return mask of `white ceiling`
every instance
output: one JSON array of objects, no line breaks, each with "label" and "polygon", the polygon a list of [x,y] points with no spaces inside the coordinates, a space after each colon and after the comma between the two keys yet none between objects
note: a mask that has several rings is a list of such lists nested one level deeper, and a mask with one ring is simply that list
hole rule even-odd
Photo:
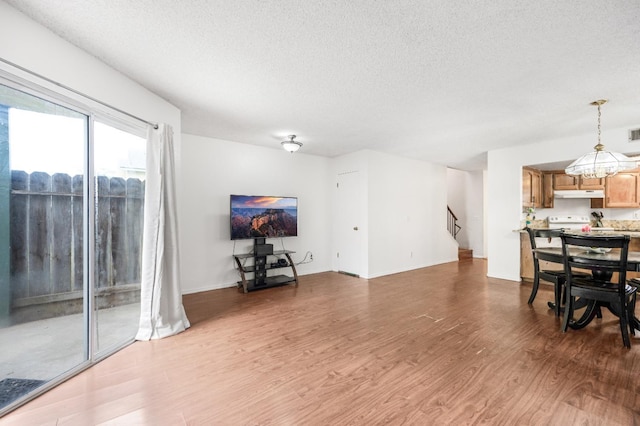
[{"label": "white ceiling", "polygon": [[12,6],[182,109],[182,132],[280,149],[279,142],[293,132],[304,145],[300,152],[331,157],[366,148],[469,170],[482,168],[491,149],[578,134],[595,134],[596,112],[589,102],[605,97],[611,101],[603,108],[603,129],[637,125],[640,121],[640,0],[584,0],[580,1],[530,0],[443,1],[439,0],[281,0],[6,0]]}]

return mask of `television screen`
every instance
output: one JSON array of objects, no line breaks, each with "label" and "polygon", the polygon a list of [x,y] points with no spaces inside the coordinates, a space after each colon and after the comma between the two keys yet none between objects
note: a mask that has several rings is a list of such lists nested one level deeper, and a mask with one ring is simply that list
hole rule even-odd
[{"label": "television screen", "polygon": [[297,198],[291,197],[255,196],[231,195],[230,202],[230,209],[231,239],[271,238],[297,236]]}]

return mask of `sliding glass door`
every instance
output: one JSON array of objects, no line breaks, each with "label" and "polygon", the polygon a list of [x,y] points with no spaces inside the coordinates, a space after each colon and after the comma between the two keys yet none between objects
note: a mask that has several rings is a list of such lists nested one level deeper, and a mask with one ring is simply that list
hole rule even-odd
[{"label": "sliding glass door", "polygon": [[85,257],[83,249],[83,230],[86,225],[84,214],[86,199],[84,192],[85,149],[88,144],[89,116],[6,86],[0,86],[0,121],[2,128],[0,143],[2,150],[0,172],[0,209],[0,293],[0,346],[0,395],[4,395],[0,405],[8,405],[25,394],[88,361],[86,300],[85,295]]},{"label": "sliding glass door", "polygon": [[8,83],[0,85],[0,348],[0,415],[30,396],[62,380],[134,339],[139,317],[140,268],[144,196],[145,140],[138,135],[114,125],[114,120],[98,120],[91,113],[28,89]]},{"label": "sliding glass door", "polygon": [[99,355],[110,352],[136,335],[140,314],[140,285],[143,213],[145,188],[146,144],[145,139],[105,123],[97,119],[94,128],[95,212],[95,250],[94,315],[95,332],[94,351]]}]

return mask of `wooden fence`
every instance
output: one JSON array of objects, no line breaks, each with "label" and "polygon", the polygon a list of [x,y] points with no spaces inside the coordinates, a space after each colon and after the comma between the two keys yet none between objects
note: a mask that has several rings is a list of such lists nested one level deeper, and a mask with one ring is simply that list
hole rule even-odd
[{"label": "wooden fence", "polygon": [[[25,305],[24,300],[35,299],[41,300],[67,293],[76,295],[83,290],[84,264],[83,237],[83,177],[64,174],[49,175],[42,172],[27,173],[22,171],[12,171],[10,232],[11,248],[11,293],[12,305]],[[95,268],[97,291],[105,293],[120,286],[129,287],[140,282],[144,194],[144,182],[139,179],[110,178],[105,176],[97,176]]]}]

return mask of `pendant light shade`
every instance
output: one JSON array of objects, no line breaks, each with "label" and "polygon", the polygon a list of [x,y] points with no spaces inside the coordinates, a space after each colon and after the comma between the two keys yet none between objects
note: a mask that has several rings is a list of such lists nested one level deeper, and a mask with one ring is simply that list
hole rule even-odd
[{"label": "pendant light shade", "polygon": [[281,142],[282,147],[287,151],[291,152],[292,153],[297,151],[302,145],[302,143],[295,141],[296,135],[290,135],[288,136],[290,140],[284,141]]},{"label": "pendant light shade", "polygon": [[586,178],[602,178],[614,175],[621,171],[635,169],[637,166],[637,162],[630,159],[625,155],[618,153],[604,150],[604,146],[600,144],[596,146],[594,151],[584,155],[575,161],[565,169],[565,173],[571,175],[580,175]]},{"label": "pendant light shade", "polygon": [[620,153],[607,151],[601,143],[601,125],[600,121],[601,115],[600,106],[607,102],[606,100],[597,100],[590,104],[598,107],[598,142],[593,151],[584,155],[575,161],[565,169],[565,173],[569,175],[579,175],[585,178],[602,178],[614,175],[621,171],[630,170],[637,168],[637,162]]}]

